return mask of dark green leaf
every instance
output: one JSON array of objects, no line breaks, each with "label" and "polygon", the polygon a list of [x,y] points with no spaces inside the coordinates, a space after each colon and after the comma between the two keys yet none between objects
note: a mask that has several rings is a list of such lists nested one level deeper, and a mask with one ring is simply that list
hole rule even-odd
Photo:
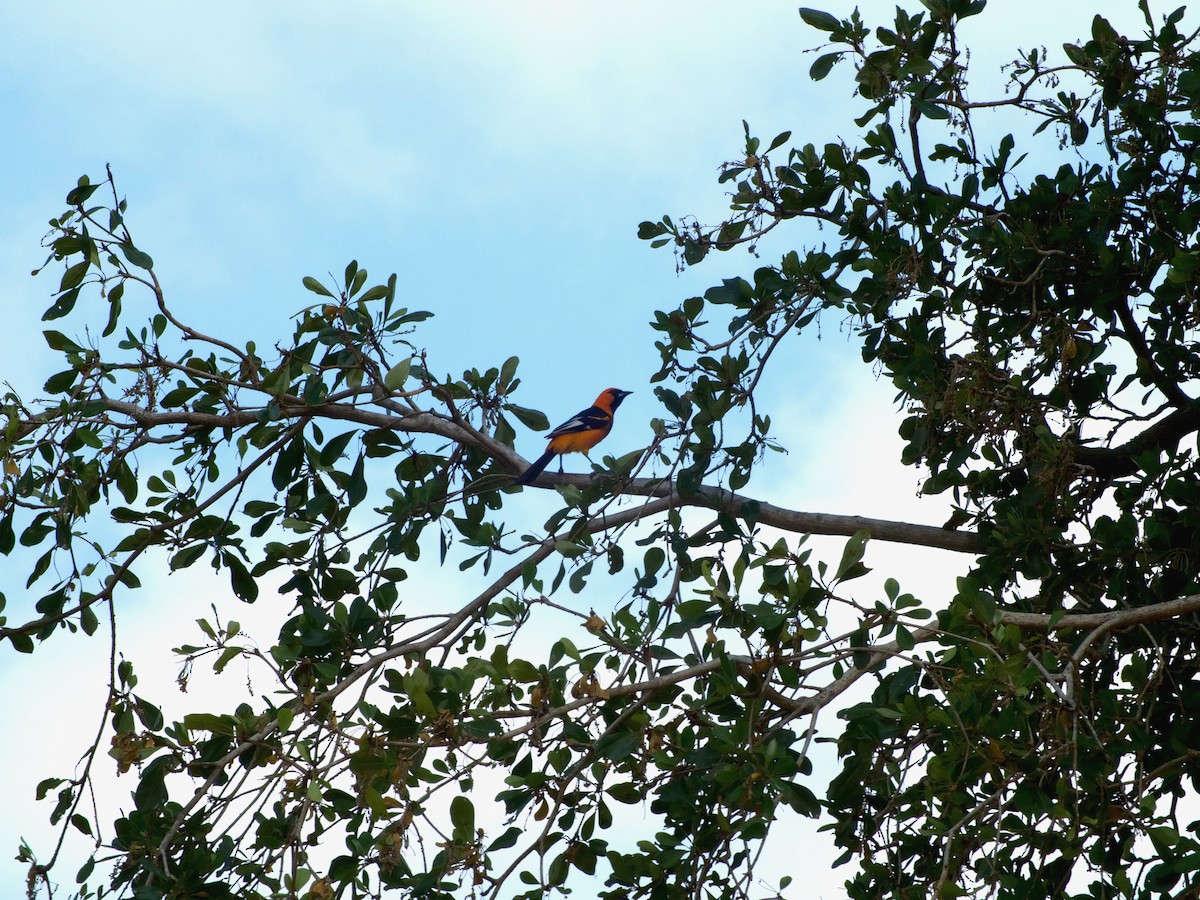
[{"label": "dark green leaf", "polygon": [[317,280],[310,276],[304,276],[302,280],[303,286],[310,291],[322,296],[336,299],[336,297],[323,285]]},{"label": "dark green leaf", "polygon": [[413,359],[409,358],[401,361],[392,367],[386,374],[384,380],[384,386],[390,391],[396,391],[400,390],[408,379],[413,361]]},{"label": "dark green leaf", "polygon": [[62,277],[59,288],[60,291],[67,291],[81,284],[90,266],[90,262],[85,260],[66,269]]},{"label": "dark green leaf", "polygon": [[208,544],[198,543],[184,549],[176,553],[170,560],[170,568],[175,571],[189,567],[202,556],[208,548]]},{"label": "dark green leaf", "polygon": [[102,186],[101,184],[88,184],[88,178],[85,176],[80,179],[79,185],[68,193],[66,200],[67,206],[80,206],[86,202],[98,188]]},{"label": "dark green leaf", "polygon": [[833,52],[824,54],[816,59],[810,68],[809,73],[810,78],[815,81],[823,80],[842,56],[842,52]]},{"label": "dark green leaf", "polygon": [[359,454],[347,485],[347,501],[350,506],[356,506],[364,500],[368,491],[368,487],[365,477],[364,456]]},{"label": "dark green leaf", "polygon": [[527,427],[535,431],[545,431],[550,427],[548,418],[543,412],[519,406],[515,404],[506,403],[503,408],[511,413]]},{"label": "dark green leaf", "polygon": [[79,297],[79,289],[77,287],[63,292],[47,310],[43,315],[43,320],[52,320],[69,314],[73,309]]},{"label": "dark green leaf", "polygon": [[474,838],[475,824],[475,813],[473,805],[468,798],[462,795],[457,795],[451,800],[450,809],[450,816],[456,838],[460,840],[470,840]]},{"label": "dark green leaf", "polygon": [[80,346],[60,332],[46,329],[43,333],[47,344],[52,350],[61,351],[78,352],[82,350]]},{"label": "dark green leaf", "polygon": [[226,554],[223,561],[230,573],[231,586],[236,596],[245,602],[252,602],[257,599],[259,589],[257,583],[240,559],[230,554]]},{"label": "dark green leaf", "polygon": [[85,605],[80,611],[80,628],[85,634],[90,636],[98,630],[99,626],[99,621],[92,605]]},{"label": "dark green leaf", "polygon": [[138,249],[129,243],[122,243],[119,246],[123,254],[130,264],[146,270],[151,270],[153,267],[153,260],[149,255]]},{"label": "dark green leaf", "polygon": [[[115,331],[122,309],[122,299],[124,291],[124,282],[120,282],[112,287],[108,294],[109,314],[102,336],[107,337]],[[156,321],[161,318],[165,321],[165,317],[157,316]]]},{"label": "dark green leaf", "polygon": [[1063,47],[1064,51],[1070,60],[1076,65],[1083,67],[1087,67],[1091,65],[1091,58],[1082,48],[1076,45],[1064,42]]},{"label": "dark green leaf", "polygon": [[799,13],[805,23],[821,31],[831,32],[839,28],[841,24],[837,18],[826,12],[809,8],[800,8]]},{"label": "dark green leaf", "polygon": [[56,374],[48,379],[44,386],[44,390],[51,395],[64,393],[68,391],[78,378],[78,371],[74,369],[70,369]]},{"label": "dark green leaf", "polygon": [[844,548],[842,557],[834,576],[834,580],[840,580],[852,570],[864,557],[866,545],[870,537],[869,532],[864,530],[858,532],[848,540]]},{"label": "dark green leaf", "polygon": [[95,856],[90,856],[84,864],[80,868],[76,876],[76,882],[80,884],[86,882],[94,870],[95,864]]}]

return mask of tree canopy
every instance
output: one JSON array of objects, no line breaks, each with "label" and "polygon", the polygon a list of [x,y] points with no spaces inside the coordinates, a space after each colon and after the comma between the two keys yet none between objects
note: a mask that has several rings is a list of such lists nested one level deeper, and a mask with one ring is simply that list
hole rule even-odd
[{"label": "tree canopy", "polygon": [[[173,304],[112,176],[78,181],[52,225],[45,267],[59,277],[44,336],[65,363],[37,399],[3,397],[0,551],[23,563],[36,617],[0,623],[3,644],[27,654],[66,631],[115,635],[122,603],[148,568],[211,565],[229,580],[201,644],[178,635],[184,683],[193,666],[249,661],[255,693],[229,691],[229,705],[168,722],[128,661],[113,653],[101,731],[74,773],[53,773],[37,788],[61,829],[94,836],[97,851],[75,878],[78,896],[191,897],[542,897],[587,883],[605,897],[786,897],[796,885],[760,885],[753,873],[761,843],[785,814],[826,817],[853,897],[1160,897],[1196,885],[1200,860],[1198,670],[1200,585],[1198,198],[1200,55],[1182,9],[1160,16],[1142,0],[1143,30],[1124,35],[1098,14],[1078,43],[1018,51],[996,96],[976,97],[958,24],[986,12],[984,0],[928,0],[884,24],[801,9],[824,41],[811,77],[852,70],[856,119],[822,144],[753,136],[719,172],[732,204],[723,222],[664,216],[639,232],[686,267],[810,221],[822,237],[652,316],[660,358],[651,444],[574,475],[543,475],[557,506],[545,523],[520,520],[516,425],[545,430],[546,416],[523,405],[516,358],[448,377],[421,344],[425,312],[406,306],[395,276],[377,284],[353,261],[335,284],[304,278],[314,297],[272,349],[196,330]],[[851,329],[866,364],[895,384],[904,461],[922,473],[924,494],[951,496],[956,513],[945,526],[817,514],[776,505],[761,462],[778,444],[757,389],[787,345],[825,321]],[[969,572],[936,597],[913,597],[896,571],[879,593],[858,588],[868,540],[937,547],[970,561]],[[88,813],[89,783],[108,754],[132,785],[129,808]],[[437,597],[409,586],[417,567],[451,566],[477,580],[472,597]],[[246,640],[235,617],[239,602],[278,607],[279,633],[269,647]],[[57,849],[24,848],[33,895],[60,879]],[[822,778],[809,759],[815,740],[836,741],[841,771]],[[805,542],[809,533],[847,536],[840,560],[818,560]],[[622,808],[644,810],[652,825],[630,841]]]}]

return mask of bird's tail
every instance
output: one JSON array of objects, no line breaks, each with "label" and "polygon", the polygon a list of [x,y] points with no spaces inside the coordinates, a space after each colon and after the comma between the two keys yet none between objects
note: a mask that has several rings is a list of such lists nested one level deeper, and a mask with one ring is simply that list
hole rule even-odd
[{"label": "bird's tail", "polygon": [[529,468],[520,476],[519,483],[523,485],[528,485],[538,477],[550,462],[556,454],[553,450],[548,449],[545,453],[529,466]]}]

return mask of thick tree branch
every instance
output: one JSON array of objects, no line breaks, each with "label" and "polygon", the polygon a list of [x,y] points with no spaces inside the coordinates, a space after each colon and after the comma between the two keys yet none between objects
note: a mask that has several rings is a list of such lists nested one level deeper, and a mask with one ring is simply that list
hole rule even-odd
[{"label": "thick tree branch", "polygon": [[1101,629],[1105,632],[1118,630],[1180,616],[1200,611],[1200,594],[1193,594],[1173,600],[1141,607],[1093,613],[1066,614],[1056,618],[1055,615],[1017,612],[1004,612],[1000,614],[1001,622],[1034,631],[1056,632]]},{"label": "thick tree branch", "polygon": [[[702,486],[695,495],[682,495],[670,484],[656,478],[642,478],[622,483],[621,490],[625,494],[659,498],[666,502],[659,508],[680,507],[693,507],[725,512],[738,518],[748,518],[760,524],[795,533],[850,536],[866,530],[873,540],[916,545],[965,553],[980,553],[982,549],[978,535],[973,532],[948,530],[940,527],[856,516],[798,511],[778,506],[714,486]],[[542,475],[548,484],[571,484],[582,488],[591,482],[591,476],[577,475]]]},{"label": "thick tree branch", "polygon": [[1073,451],[1076,462],[1094,469],[1099,476],[1111,478],[1131,475],[1139,469],[1133,458],[1138,454],[1150,451],[1163,451],[1176,445],[1186,436],[1200,430],[1200,402],[1190,400],[1187,405],[1179,407],[1120,446],[1111,448],[1080,446]]},{"label": "thick tree branch", "polygon": [[[874,540],[918,545],[964,553],[982,552],[978,536],[972,532],[947,530],[940,527],[862,517],[791,510],[713,486],[704,486],[695,495],[681,495],[672,484],[656,478],[640,478],[621,483],[620,491],[626,495],[658,498],[666,502],[641,508],[641,517],[673,507],[695,507],[720,511],[794,533],[850,536],[865,530]],[[285,402],[280,411],[283,418],[321,418],[342,420],[368,427],[399,432],[433,434],[482,450],[512,472],[524,471],[529,463],[508,446],[478,431],[433,412],[397,415],[348,404],[307,405],[298,399],[293,403]],[[242,410],[228,414],[199,413],[179,410],[156,411],[125,401],[105,397],[104,402],[109,411],[127,417],[144,430],[179,425],[192,428],[235,429],[258,423],[258,411]],[[544,473],[537,482],[547,486],[566,483],[585,488],[594,479],[589,475],[557,475]],[[22,424],[21,434],[26,437],[49,420],[36,417]]]}]

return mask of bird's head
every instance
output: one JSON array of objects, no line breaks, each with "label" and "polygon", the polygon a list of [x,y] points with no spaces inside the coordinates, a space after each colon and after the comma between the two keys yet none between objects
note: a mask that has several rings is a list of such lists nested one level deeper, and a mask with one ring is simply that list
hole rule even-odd
[{"label": "bird's head", "polygon": [[609,388],[601,393],[601,398],[607,398],[610,408],[615,411],[625,398],[634,392],[613,388]]}]

